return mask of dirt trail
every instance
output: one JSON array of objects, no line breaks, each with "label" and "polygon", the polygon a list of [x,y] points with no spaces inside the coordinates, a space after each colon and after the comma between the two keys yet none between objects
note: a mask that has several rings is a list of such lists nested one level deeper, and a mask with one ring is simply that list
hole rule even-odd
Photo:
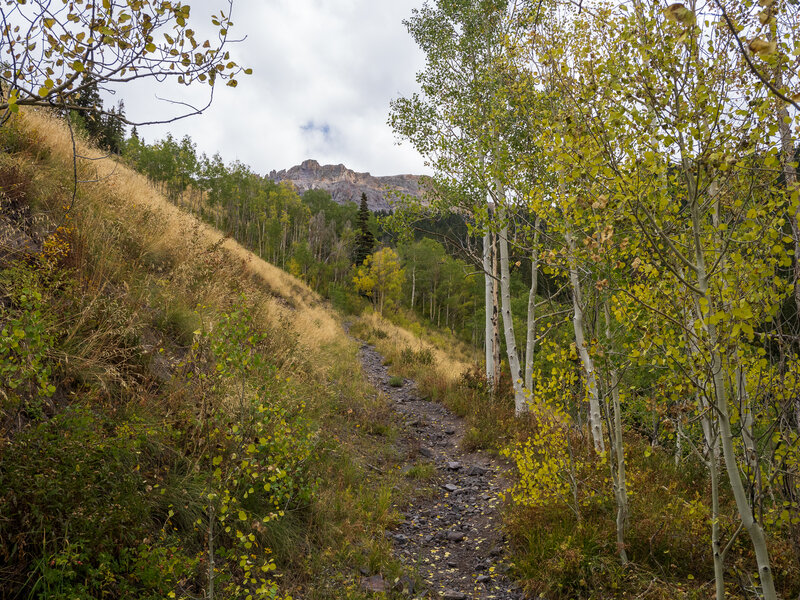
[{"label": "dirt trail", "polygon": [[[436,476],[423,484],[434,489],[432,494],[421,494],[405,508],[401,524],[386,535],[392,540],[396,556],[409,567],[414,567],[425,581],[425,589],[415,590],[410,580],[397,585],[414,597],[442,598],[451,600],[484,599],[520,600],[525,597],[517,587],[503,575],[507,569],[503,562],[503,542],[500,530],[499,496],[505,487],[497,461],[485,453],[466,453],[460,449],[465,429],[463,421],[440,404],[421,399],[413,381],[405,380],[402,387],[390,387],[387,368],[382,365],[382,356],[372,347],[362,343],[360,355],[364,370],[372,384],[391,398],[394,409],[403,421],[401,438],[398,442],[409,457],[406,469],[418,461],[430,461],[435,465]],[[379,577],[362,582],[366,590],[374,585],[377,592],[383,584]]]}]

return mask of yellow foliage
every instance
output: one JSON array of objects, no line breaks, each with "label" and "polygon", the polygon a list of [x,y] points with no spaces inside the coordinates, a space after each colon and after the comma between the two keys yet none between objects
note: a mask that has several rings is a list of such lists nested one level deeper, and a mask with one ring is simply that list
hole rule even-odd
[{"label": "yellow foliage", "polygon": [[398,254],[392,248],[386,247],[368,256],[364,261],[363,265],[359,267],[353,281],[357,290],[370,296],[381,314],[386,303],[391,303],[399,296],[405,275],[405,271],[401,268]]},{"label": "yellow foliage", "polygon": [[563,410],[578,381],[578,373],[568,364],[553,367],[549,377],[544,377],[540,370],[534,376],[534,385],[529,404],[529,413],[534,424],[532,433],[525,441],[503,451],[504,455],[512,458],[518,471],[518,482],[509,490],[514,503],[530,507],[543,506],[555,500],[564,502],[576,512],[577,482],[576,474],[583,466],[573,451],[569,435],[571,419]]}]

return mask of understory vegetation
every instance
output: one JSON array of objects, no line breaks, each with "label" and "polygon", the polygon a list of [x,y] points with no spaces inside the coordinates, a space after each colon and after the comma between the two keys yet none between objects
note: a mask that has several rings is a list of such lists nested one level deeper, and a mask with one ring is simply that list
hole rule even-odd
[{"label": "understory vegetation", "polygon": [[[387,536],[410,488],[435,478],[435,465],[420,461],[401,478],[391,409],[364,381],[353,336],[377,346],[397,387],[413,378],[422,394],[465,418],[464,449],[491,451],[508,465],[503,518],[509,572],[534,598],[789,599],[800,595],[800,204],[795,60],[800,52],[796,8],[790,3],[630,4],[430,0],[405,22],[426,57],[418,94],[392,102],[390,122],[396,134],[413,145],[434,169],[423,200],[408,198],[394,215],[370,215],[365,203],[339,206],[322,190],[299,193],[218,156],[198,156],[192,140],[115,139],[115,160],[79,160],[73,179],[72,142],[62,120],[18,109],[0,131],[0,579],[11,597],[364,598],[357,574],[400,575]],[[80,156],[96,156],[82,140]]]},{"label": "understory vegetation", "polygon": [[[337,319],[308,288],[163,201],[140,176],[110,164],[78,160],[79,178],[97,182],[81,185],[73,196],[71,141],[64,125],[56,119],[28,111],[0,128],[0,222],[4,239],[0,259],[0,595],[7,598],[285,598],[360,598],[357,571],[399,573],[382,532],[397,518],[392,503],[396,476],[389,467],[384,476],[365,469],[365,460],[398,461],[386,441],[393,431],[387,407],[364,382],[356,358],[357,346],[344,336]],[[100,154],[80,143],[82,156]]]}]

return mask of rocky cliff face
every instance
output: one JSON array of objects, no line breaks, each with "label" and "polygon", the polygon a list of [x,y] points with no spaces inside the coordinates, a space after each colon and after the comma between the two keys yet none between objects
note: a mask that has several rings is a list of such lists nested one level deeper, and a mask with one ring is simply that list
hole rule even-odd
[{"label": "rocky cliff face", "polygon": [[392,192],[417,196],[421,196],[420,183],[420,176],[412,175],[402,175],[383,177],[375,177],[367,173],[357,173],[341,165],[320,165],[316,160],[306,160],[300,165],[284,170],[270,172],[267,177],[276,182],[291,181],[301,194],[310,189],[324,189],[330,193],[334,201],[341,204],[351,201],[358,204],[362,193],[366,193],[368,206],[371,211],[394,211],[393,202],[397,201]]}]

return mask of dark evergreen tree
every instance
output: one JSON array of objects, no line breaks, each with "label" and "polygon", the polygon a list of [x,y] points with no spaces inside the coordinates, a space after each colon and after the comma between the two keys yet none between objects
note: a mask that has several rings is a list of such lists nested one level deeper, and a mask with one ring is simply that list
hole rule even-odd
[{"label": "dark evergreen tree", "polygon": [[97,83],[87,78],[81,83],[86,86],[83,92],[76,99],[74,104],[82,108],[73,110],[71,116],[73,123],[84,130],[92,140],[105,150],[117,154],[121,154],[125,140],[125,130],[122,118],[124,118],[124,104],[121,100],[117,106],[108,111],[105,111]]},{"label": "dark evergreen tree", "polygon": [[357,234],[354,252],[354,260],[356,265],[361,265],[366,258],[371,253],[375,243],[375,238],[369,226],[370,216],[370,212],[367,206],[367,198],[365,193],[362,193],[360,205],[357,220]]}]

